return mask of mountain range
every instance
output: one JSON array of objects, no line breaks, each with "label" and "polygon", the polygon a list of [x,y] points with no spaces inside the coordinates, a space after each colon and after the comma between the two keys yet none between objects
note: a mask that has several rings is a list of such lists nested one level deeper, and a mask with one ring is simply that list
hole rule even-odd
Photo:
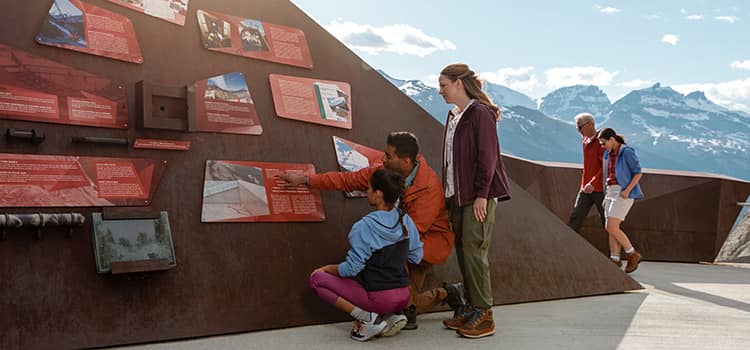
[{"label": "mountain range", "polygon": [[[547,94],[538,102],[522,93],[501,85],[486,82],[484,88],[493,101],[503,108],[502,121],[497,125],[502,152],[533,160],[581,163],[582,159],[580,140],[573,118],[577,113],[588,112],[594,115],[598,128],[610,127],[625,138],[627,143],[636,149],[642,167],[664,169],[716,173],[750,181],[750,114],[729,110],[709,100],[704,93],[697,91],[685,95],[658,83],[648,88],[632,91],[613,103],[599,87],[592,85],[579,85],[560,88]],[[383,76],[440,122],[445,123],[449,107],[435,89],[419,80],[401,80],[380,71]]]}]

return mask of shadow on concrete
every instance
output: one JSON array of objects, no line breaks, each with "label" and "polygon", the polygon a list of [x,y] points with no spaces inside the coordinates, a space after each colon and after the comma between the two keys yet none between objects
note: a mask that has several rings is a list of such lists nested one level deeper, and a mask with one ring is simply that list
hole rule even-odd
[{"label": "shadow on concrete", "polygon": [[637,271],[638,275],[634,276],[641,282],[653,286],[654,289],[681,296],[698,300],[720,306],[727,307],[746,312],[750,312],[750,298],[746,293],[737,296],[740,300],[729,298],[694,288],[688,288],[683,285],[695,284],[704,287],[714,284],[716,289],[721,285],[730,285],[745,284],[750,286],[750,269],[734,267],[702,264],[671,264],[667,267],[659,264],[645,264],[645,268]]}]

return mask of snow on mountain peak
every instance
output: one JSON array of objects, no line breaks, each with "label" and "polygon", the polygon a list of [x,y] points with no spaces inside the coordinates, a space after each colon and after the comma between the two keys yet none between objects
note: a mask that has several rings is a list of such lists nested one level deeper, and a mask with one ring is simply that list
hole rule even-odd
[{"label": "snow on mountain peak", "polygon": [[[750,115],[726,109],[709,100],[703,92],[697,91],[684,95],[667,86],[657,83],[648,88],[632,91],[613,104],[601,89],[592,85],[579,85],[558,89],[535,101],[518,92],[503,86],[488,83],[485,88],[493,101],[503,107],[503,123],[498,123],[498,132],[504,152],[527,158],[557,161],[580,162],[580,138],[574,126],[573,117],[580,112],[591,112],[596,119],[597,127],[611,127],[624,136],[638,151],[643,166],[723,173],[733,176],[750,179]],[[393,78],[380,71],[385,78],[439,121],[444,123],[450,106],[440,97],[437,90],[418,80],[402,80]]]},{"label": "snow on mountain peak", "polygon": [[551,117],[566,121],[570,120],[576,115],[584,112],[591,113],[595,118],[599,119],[603,118],[611,106],[611,102],[605,93],[599,87],[592,85],[577,85],[558,89],[546,95],[539,106],[539,110]]}]

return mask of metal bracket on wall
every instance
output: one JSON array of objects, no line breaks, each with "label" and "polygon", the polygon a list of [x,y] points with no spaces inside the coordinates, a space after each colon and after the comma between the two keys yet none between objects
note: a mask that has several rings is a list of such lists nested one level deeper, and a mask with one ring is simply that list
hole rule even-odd
[{"label": "metal bracket on wall", "polygon": [[82,136],[75,136],[71,138],[73,143],[87,143],[103,145],[122,146],[128,147],[129,143],[128,138],[120,138],[104,137]]},{"label": "metal bracket on wall", "polygon": [[38,129],[24,130],[20,130],[9,128],[6,131],[5,135],[8,141],[11,142],[17,141],[18,142],[27,142],[34,145],[43,143],[46,137],[43,132],[36,130]]},{"label": "metal bracket on wall", "polygon": [[145,128],[182,131],[194,131],[195,125],[195,112],[193,93],[191,88],[183,86],[177,87],[156,85],[145,81],[140,81],[135,84],[136,94],[136,114],[137,124],[139,128]]},{"label": "metal bracket on wall", "polygon": [[68,227],[68,239],[72,238],[72,234],[73,228],[83,226],[85,219],[84,215],[79,213],[47,213],[25,214],[10,214],[6,213],[0,215],[0,240],[4,240],[6,236],[6,228],[36,227],[37,229],[34,235],[34,239],[41,239],[41,230],[45,227]]}]

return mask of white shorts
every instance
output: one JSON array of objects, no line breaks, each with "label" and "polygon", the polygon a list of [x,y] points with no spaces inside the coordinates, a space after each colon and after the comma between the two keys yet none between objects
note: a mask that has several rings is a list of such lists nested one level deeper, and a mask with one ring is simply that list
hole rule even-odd
[{"label": "white shorts", "polygon": [[604,207],[605,217],[609,218],[610,217],[616,218],[624,221],[635,200],[631,198],[623,198],[620,196],[621,186],[617,185],[608,185],[604,201]]}]

